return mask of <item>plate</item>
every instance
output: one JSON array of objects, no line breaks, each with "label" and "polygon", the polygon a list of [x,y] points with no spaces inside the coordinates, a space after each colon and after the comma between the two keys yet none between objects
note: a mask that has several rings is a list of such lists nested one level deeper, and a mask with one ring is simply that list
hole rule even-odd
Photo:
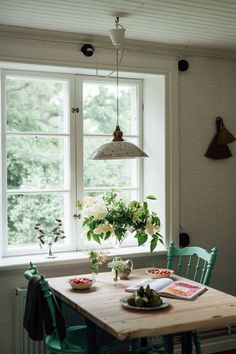
[{"label": "plate", "polygon": [[128,296],[125,297],[120,299],[120,303],[126,308],[134,310],[151,311],[156,310],[160,310],[165,308],[169,306],[170,304],[170,303],[164,300],[160,306],[152,307],[139,307],[130,305],[127,303],[127,299],[130,297]]}]

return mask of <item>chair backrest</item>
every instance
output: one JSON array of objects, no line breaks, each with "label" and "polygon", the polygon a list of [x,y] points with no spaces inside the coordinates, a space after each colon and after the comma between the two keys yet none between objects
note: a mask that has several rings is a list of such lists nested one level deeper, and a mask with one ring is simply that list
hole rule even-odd
[{"label": "chair backrest", "polygon": [[[52,318],[52,323],[55,330],[56,330],[56,313],[54,303],[53,304],[52,294],[49,287],[48,283],[42,275],[41,278],[39,282],[43,295],[45,298],[47,302],[48,307]],[[30,261],[30,265],[29,270],[25,271],[24,274],[26,279],[29,280],[33,275],[37,275],[38,274],[38,270],[36,266],[31,262]]]},{"label": "chair backrest", "polygon": [[204,249],[199,247],[194,247],[176,248],[174,243],[171,242],[168,249],[167,260],[167,268],[174,269],[176,274],[193,280],[205,285],[209,285],[211,274],[216,260],[217,254],[216,248],[213,248],[210,253]]}]

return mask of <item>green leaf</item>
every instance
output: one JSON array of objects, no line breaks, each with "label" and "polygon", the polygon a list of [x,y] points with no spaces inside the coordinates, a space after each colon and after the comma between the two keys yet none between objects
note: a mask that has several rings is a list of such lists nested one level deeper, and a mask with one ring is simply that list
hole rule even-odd
[{"label": "green leaf", "polygon": [[111,231],[108,231],[105,236],[104,239],[105,240],[109,238],[111,234]]},{"label": "green leaf", "polygon": [[131,208],[135,207],[139,205],[139,202],[137,201],[131,201],[128,206],[130,208]]},{"label": "green leaf", "polygon": [[138,241],[138,244],[139,246],[142,245],[147,241],[148,237],[146,234],[138,233],[137,232],[136,237]]},{"label": "green leaf", "polygon": [[92,238],[92,236],[93,234],[91,230],[90,229],[87,233],[87,238],[90,242]]},{"label": "green leaf", "polygon": [[118,229],[114,229],[116,230],[114,231],[116,236],[117,236],[118,241],[121,241],[124,235],[123,234],[122,230]]},{"label": "green leaf", "polygon": [[93,237],[94,241],[95,241],[100,244],[101,243],[100,238],[101,237],[97,234],[93,234]]},{"label": "green leaf", "polygon": [[153,252],[156,247],[158,242],[158,238],[154,238],[151,240],[150,247],[150,251]]},{"label": "green leaf", "polygon": [[164,245],[164,243],[162,239],[160,238],[159,237],[159,242]]},{"label": "green leaf", "polygon": [[146,198],[146,199],[155,200],[157,199],[155,196],[150,194],[151,195],[147,195]]},{"label": "green leaf", "polygon": [[86,218],[85,218],[82,225],[84,226],[88,224],[89,220]]}]

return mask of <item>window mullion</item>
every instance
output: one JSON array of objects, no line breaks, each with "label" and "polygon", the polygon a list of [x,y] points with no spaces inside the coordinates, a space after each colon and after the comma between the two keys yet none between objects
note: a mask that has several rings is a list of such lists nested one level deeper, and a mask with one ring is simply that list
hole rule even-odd
[{"label": "window mullion", "polygon": [[5,75],[4,70],[1,70],[1,159],[0,163],[1,167],[1,191],[2,189],[1,198],[1,211],[0,220],[1,230],[0,245],[2,242],[2,248],[1,246],[2,253],[0,257],[6,255],[7,245],[7,236],[6,238],[7,232],[7,195],[6,191],[7,187],[7,178],[6,147],[6,127],[5,100],[6,102],[5,93]]},{"label": "window mullion", "polygon": [[[79,113],[74,114],[76,115],[75,124],[75,145],[76,167],[75,171],[76,177],[76,194],[75,192],[76,200],[83,201],[83,188],[84,180],[83,176],[84,172],[84,151],[83,128],[83,81],[82,76],[76,75],[75,83],[76,89],[75,106],[79,108]],[[76,219],[76,236],[77,234],[76,241],[77,249],[81,248],[82,239],[81,235],[82,233],[82,229],[81,222]]]}]

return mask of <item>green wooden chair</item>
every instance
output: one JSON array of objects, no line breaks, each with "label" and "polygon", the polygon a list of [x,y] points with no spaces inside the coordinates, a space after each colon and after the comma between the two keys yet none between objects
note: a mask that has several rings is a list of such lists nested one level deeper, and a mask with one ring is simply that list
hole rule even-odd
[{"label": "green wooden chair", "polygon": [[[174,270],[176,274],[198,282],[204,285],[209,285],[210,280],[213,268],[214,267],[217,255],[217,252],[216,248],[213,248],[210,253],[204,249],[199,247],[194,247],[176,248],[174,243],[171,242],[168,249],[167,260],[167,268]],[[202,354],[199,336],[198,331],[193,331],[192,334],[195,347],[196,354]]]},{"label": "green wooden chair", "polygon": [[210,280],[213,268],[216,260],[217,254],[216,248],[213,248],[210,253],[204,249],[199,247],[194,247],[176,248],[174,243],[171,242],[168,249],[167,262],[167,268],[175,270],[175,274],[191,279],[200,283],[204,285],[209,285]]},{"label": "green wooden chair", "polygon": [[[53,333],[46,336],[45,341],[48,352],[48,354],[87,354],[87,326],[85,325],[72,326],[66,327],[66,336],[63,341],[60,341],[58,331],[57,333],[56,318],[56,311],[52,293],[50,290],[48,283],[42,275],[39,282],[41,289],[43,295],[46,300],[48,306],[48,310],[52,319],[53,327]],[[97,338],[97,348],[96,353],[105,354],[111,354],[114,346],[115,341],[112,336],[102,338],[104,339]],[[33,275],[38,275],[38,271],[36,266],[30,263],[30,268],[24,273],[25,277],[29,280]]]}]

